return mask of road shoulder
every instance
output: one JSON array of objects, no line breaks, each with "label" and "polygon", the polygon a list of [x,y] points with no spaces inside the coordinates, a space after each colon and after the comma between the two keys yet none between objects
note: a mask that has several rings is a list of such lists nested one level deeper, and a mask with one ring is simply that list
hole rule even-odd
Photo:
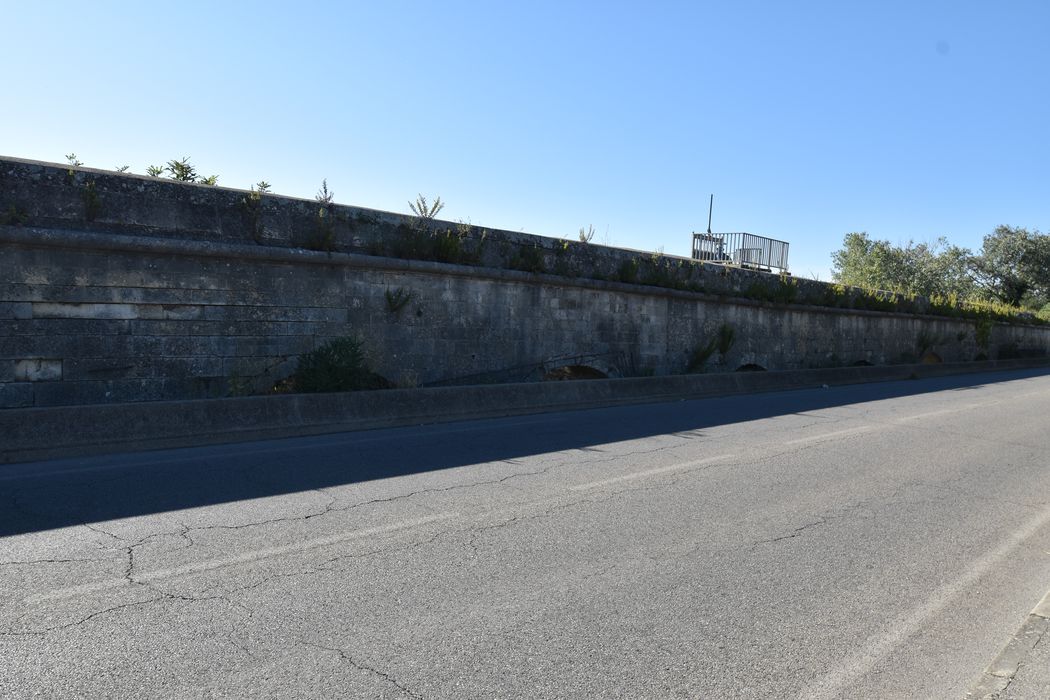
[{"label": "road shoulder", "polygon": [[967,700],[1004,700],[1041,699],[1050,697],[1050,591],[1032,611],[1007,645],[985,671],[982,677],[967,694]]}]

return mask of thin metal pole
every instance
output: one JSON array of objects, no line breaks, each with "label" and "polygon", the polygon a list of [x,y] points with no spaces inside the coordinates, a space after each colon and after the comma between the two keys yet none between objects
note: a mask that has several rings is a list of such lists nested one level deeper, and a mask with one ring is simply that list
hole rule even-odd
[{"label": "thin metal pole", "polygon": [[709,209],[709,220],[708,222],[707,233],[710,234],[712,233],[711,227],[711,223],[713,208],[713,192],[710,196]]}]

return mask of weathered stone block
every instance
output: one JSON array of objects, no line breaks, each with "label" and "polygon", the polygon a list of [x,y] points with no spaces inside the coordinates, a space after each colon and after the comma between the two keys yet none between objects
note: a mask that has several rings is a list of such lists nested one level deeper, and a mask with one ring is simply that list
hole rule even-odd
[{"label": "weathered stone block", "polygon": [[131,306],[137,314],[134,318],[173,320],[194,320],[202,317],[204,307],[197,305],[173,304],[136,304]]},{"label": "weathered stone block", "polygon": [[23,320],[31,318],[31,305],[26,302],[0,301],[0,320],[10,319]]},{"label": "weathered stone block", "polygon": [[6,382],[0,384],[0,409],[9,408],[14,408],[29,407],[34,405],[34,397],[35,385],[26,383],[14,383]]},{"label": "weathered stone block", "polygon": [[135,305],[116,303],[71,303],[33,302],[32,307],[32,318],[41,319],[51,318],[58,319],[132,319],[139,318],[139,312]]},{"label": "weathered stone block", "polygon": [[60,381],[63,377],[63,363],[62,359],[31,358],[21,360],[15,363],[14,372],[14,380],[20,382]]}]

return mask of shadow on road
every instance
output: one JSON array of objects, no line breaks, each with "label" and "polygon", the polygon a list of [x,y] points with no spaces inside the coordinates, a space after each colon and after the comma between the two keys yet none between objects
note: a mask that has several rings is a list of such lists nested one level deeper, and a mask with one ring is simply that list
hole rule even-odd
[{"label": "shadow on road", "polygon": [[227,445],[0,466],[0,537],[83,524],[264,497],[573,449],[587,450],[605,444],[865,402],[943,391],[946,403],[959,399],[956,391],[977,388],[986,384],[1049,375],[1046,368],[750,395],[466,422]]}]

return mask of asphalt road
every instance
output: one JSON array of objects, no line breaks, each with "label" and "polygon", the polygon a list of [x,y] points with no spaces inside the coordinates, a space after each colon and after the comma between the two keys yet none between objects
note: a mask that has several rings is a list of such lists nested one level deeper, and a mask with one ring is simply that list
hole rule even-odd
[{"label": "asphalt road", "polygon": [[763,698],[962,698],[1050,587],[1050,373],[1042,370],[766,394],[0,467],[0,697]]}]

